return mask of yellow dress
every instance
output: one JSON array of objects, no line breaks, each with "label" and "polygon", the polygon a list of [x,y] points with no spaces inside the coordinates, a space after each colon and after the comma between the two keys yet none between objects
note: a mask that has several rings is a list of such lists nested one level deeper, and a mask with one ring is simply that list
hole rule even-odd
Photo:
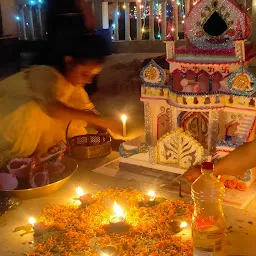
[{"label": "yellow dress", "polygon": [[[64,78],[58,71],[51,67],[45,66],[34,66],[27,70],[18,73],[1,81],[0,84],[0,167],[8,160],[18,157],[27,157],[31,155],[36,151],[40,152],[44,152],[50,147],[61,140],[65,140],[65,133],[68,121],[52,118],[47,112],[47,106],[55,101],[58,101],[71,108],[81,110],[89,110],[94,108],[85,90],[81,87],[75,87]],[[86,122],[75,120],[69,130],[69,136],[81,135],[86,133]]]}]

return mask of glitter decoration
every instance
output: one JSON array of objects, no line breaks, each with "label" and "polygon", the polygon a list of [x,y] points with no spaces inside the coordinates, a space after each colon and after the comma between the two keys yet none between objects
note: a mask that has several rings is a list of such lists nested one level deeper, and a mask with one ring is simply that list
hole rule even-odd
[{"label": "glitter decoration", "polygon": [[180,168],[186,169],[193,165],[198,164],[202,162],[204,150],[201,144],[196,141],[193,137],[182,131],[182,129],[178,129],[165,135],[158,141],[157,146],[157,159],[158,163],[170,164],[178,164]]},{"label": "glitter decoration", "polygon": [[[229,62],[229,63],[225,61],[225,58],[223,58],[221,63],[201,63],[202,61],[198,59],[199,60],[195,63],[187,61],[182,61],[174,60],[176,61],[171,60],[167,60],[170,64],[170,74],[175,75],[173,74],[178,73],[185,76],[186,74],[190,73],[194,75],[195,76],[200,76],[200,74],[207,74],[207,76],[211,77],[218,76],[223,77],[223,79],[241,67],[241,62],[239,61],[235,58],[235,62]],[[198,55],[192,55],[194,56],[192,57],[196,56]],[[214,61],[216,62],[216,58]],[[188,59],[189,61],[189,56]]]},{"label": "glitter decoration", "polygon": [[172,60],[170,59],[174,59],[175,55],[175,42],[173,41],[167,41],[166,44],[166,53],[167,59]]},{"label": "glitter decoration", "polygon": [[246,91],[252,91],[253,89],[251,85],[250,77],[247,75],[243,73],[244,74],[238,74],[233,78],[232,85],[233,85],[232,87],[237,90],[241,91],[245,90]]},{"label": "glitter decoration", "polygon": [[[239,39],[244,39],[248,37],[251,31],[251,26],[250,19],[246,12],[240,8],[231,0],[220,0],[216,1],[208,0],[199,1],[186,17],[185,33],[190,42],[195,46],[199,48],[214,49],[219,48],[234,48],[232,41]],[[214,36],[209,35],[204,29],[205,24],[212,15],[216,14],[217,13],[227,26],[225,31],[222,34]]]},{"label": "glitter decoration", "polygon": [[236,56],[239,61],[241,62],[245,61],[245,53],[244,40],[240,40],[238,41],[234,41],[235,49]]},{"label": "glitter decoration", "polygon": [[144,102],[144,114],[145,130],[145,138],[146,144],[151,145],[152,128],[151,124],[153,121],[151,116],[151,112],[150,103],[146,102]]},{"label": "glitter decoration", "polygon": [[241,68],[231,74],[228,78],[228,86],[232,94],[243,96],[251,96],[255,93],[256,89],[255,84],[256,86],[256,78],[248,71],[242,66]]},{"label": "glitter decoration", "polygon": [[209,116],[210,124],[208,128],[209,132],[210,130],[209,137],[209,150],[210,154],[212,154],[216,152],[216,144],[218,140],[219,128],[219,110],[212,110]]},{"label": "glitter decoration", "polygon": [[145,66],[141,71],[140,76],[142,80],[146,85],[157,86],[162,86],[164,83],[166,79],[166,75],[164,70],[153,60],[151,60],[148,65]]},{"label": "glitter decoration", "polygon": [[149,146],[149,163],[153,165],[157,163],[157,155],[156,153],[157,151],[155,146]]},{"label": "glitter decoration", "polygon": [[172,118],[170,119],[171,125],[171,130],[174,130],[178,128],[177,123],[177,108],[172,107],[171,110],[171,114]]},{"label": "glitter decoration", "polygon": [[151,66],[149,66],[145,71],[145,78],[152,81],[153,80],[157,79],[157,77],[158,73],[157,73],[156,69]]}]

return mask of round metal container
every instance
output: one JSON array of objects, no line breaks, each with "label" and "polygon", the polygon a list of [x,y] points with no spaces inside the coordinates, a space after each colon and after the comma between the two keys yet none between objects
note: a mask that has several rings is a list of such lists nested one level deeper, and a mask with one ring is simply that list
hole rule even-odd
[{"label": "round metal container", "polygon": [[62,187],[63,187],[66,182],[71,178],[76,171],[78,166],[75,160],[69,157],[65,156],[61,159],[63,163],[66,167],[65,173],[66,177],[56,182],[41,187],[26,189],[7,191],[0,190],[1,191],[9,194],[20,199],[29,199],[41,197],[46,196],[58,190]]}]

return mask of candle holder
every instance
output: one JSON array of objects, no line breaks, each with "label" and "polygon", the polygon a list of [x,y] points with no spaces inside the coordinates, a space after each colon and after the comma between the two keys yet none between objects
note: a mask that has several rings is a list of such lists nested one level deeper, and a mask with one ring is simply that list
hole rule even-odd
[{"label": "candle holder", "polygon": [[98,255],[101,256],[116,256],[117,254],[117,248],[113,246],[109,245],[108,246],[100,248],[99,251]]}]

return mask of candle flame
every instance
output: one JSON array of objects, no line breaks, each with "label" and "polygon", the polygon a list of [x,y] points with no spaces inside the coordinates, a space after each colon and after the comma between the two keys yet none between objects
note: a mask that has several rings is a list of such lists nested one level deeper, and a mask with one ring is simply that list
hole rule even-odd
[{"label": "candle flame", "polygon": [[35,218],[31,217],[30,216],[28,220],[29,224],[32,224],[30,225],[34,226],[36,222]]},{"label": "candle flame", "polygon": [[121,207],[115,202],[114,203],[114,207],[113,205],[114,212],[117,217],[123,217],[124,215],[124,213]]},{"label": "candle flame", "polygon": [[101,256],[109,256],[109,254],[105,253],[101,253]]},{"label": "candle flame", "polygon": [[188,225],[189,224],[185,221],[182,221],[180,225],[180,228],[186,228]]},{"label": "candle flame", "polygon": [[80,197],[84,195],[84,191],[83,190],[79,185],[76,190],[77,195]]},{"label": "candle flame", "polygon": [[124,113],[121,117],[122,122],[126,122],[127,118],[127,117]]},{"label": "candle flame", "polygon": [[148,190],[148,196],[150,196],[150,201],[154,201],[155,199],[155,191],[154,190],[150,190],[149,192]]}]

